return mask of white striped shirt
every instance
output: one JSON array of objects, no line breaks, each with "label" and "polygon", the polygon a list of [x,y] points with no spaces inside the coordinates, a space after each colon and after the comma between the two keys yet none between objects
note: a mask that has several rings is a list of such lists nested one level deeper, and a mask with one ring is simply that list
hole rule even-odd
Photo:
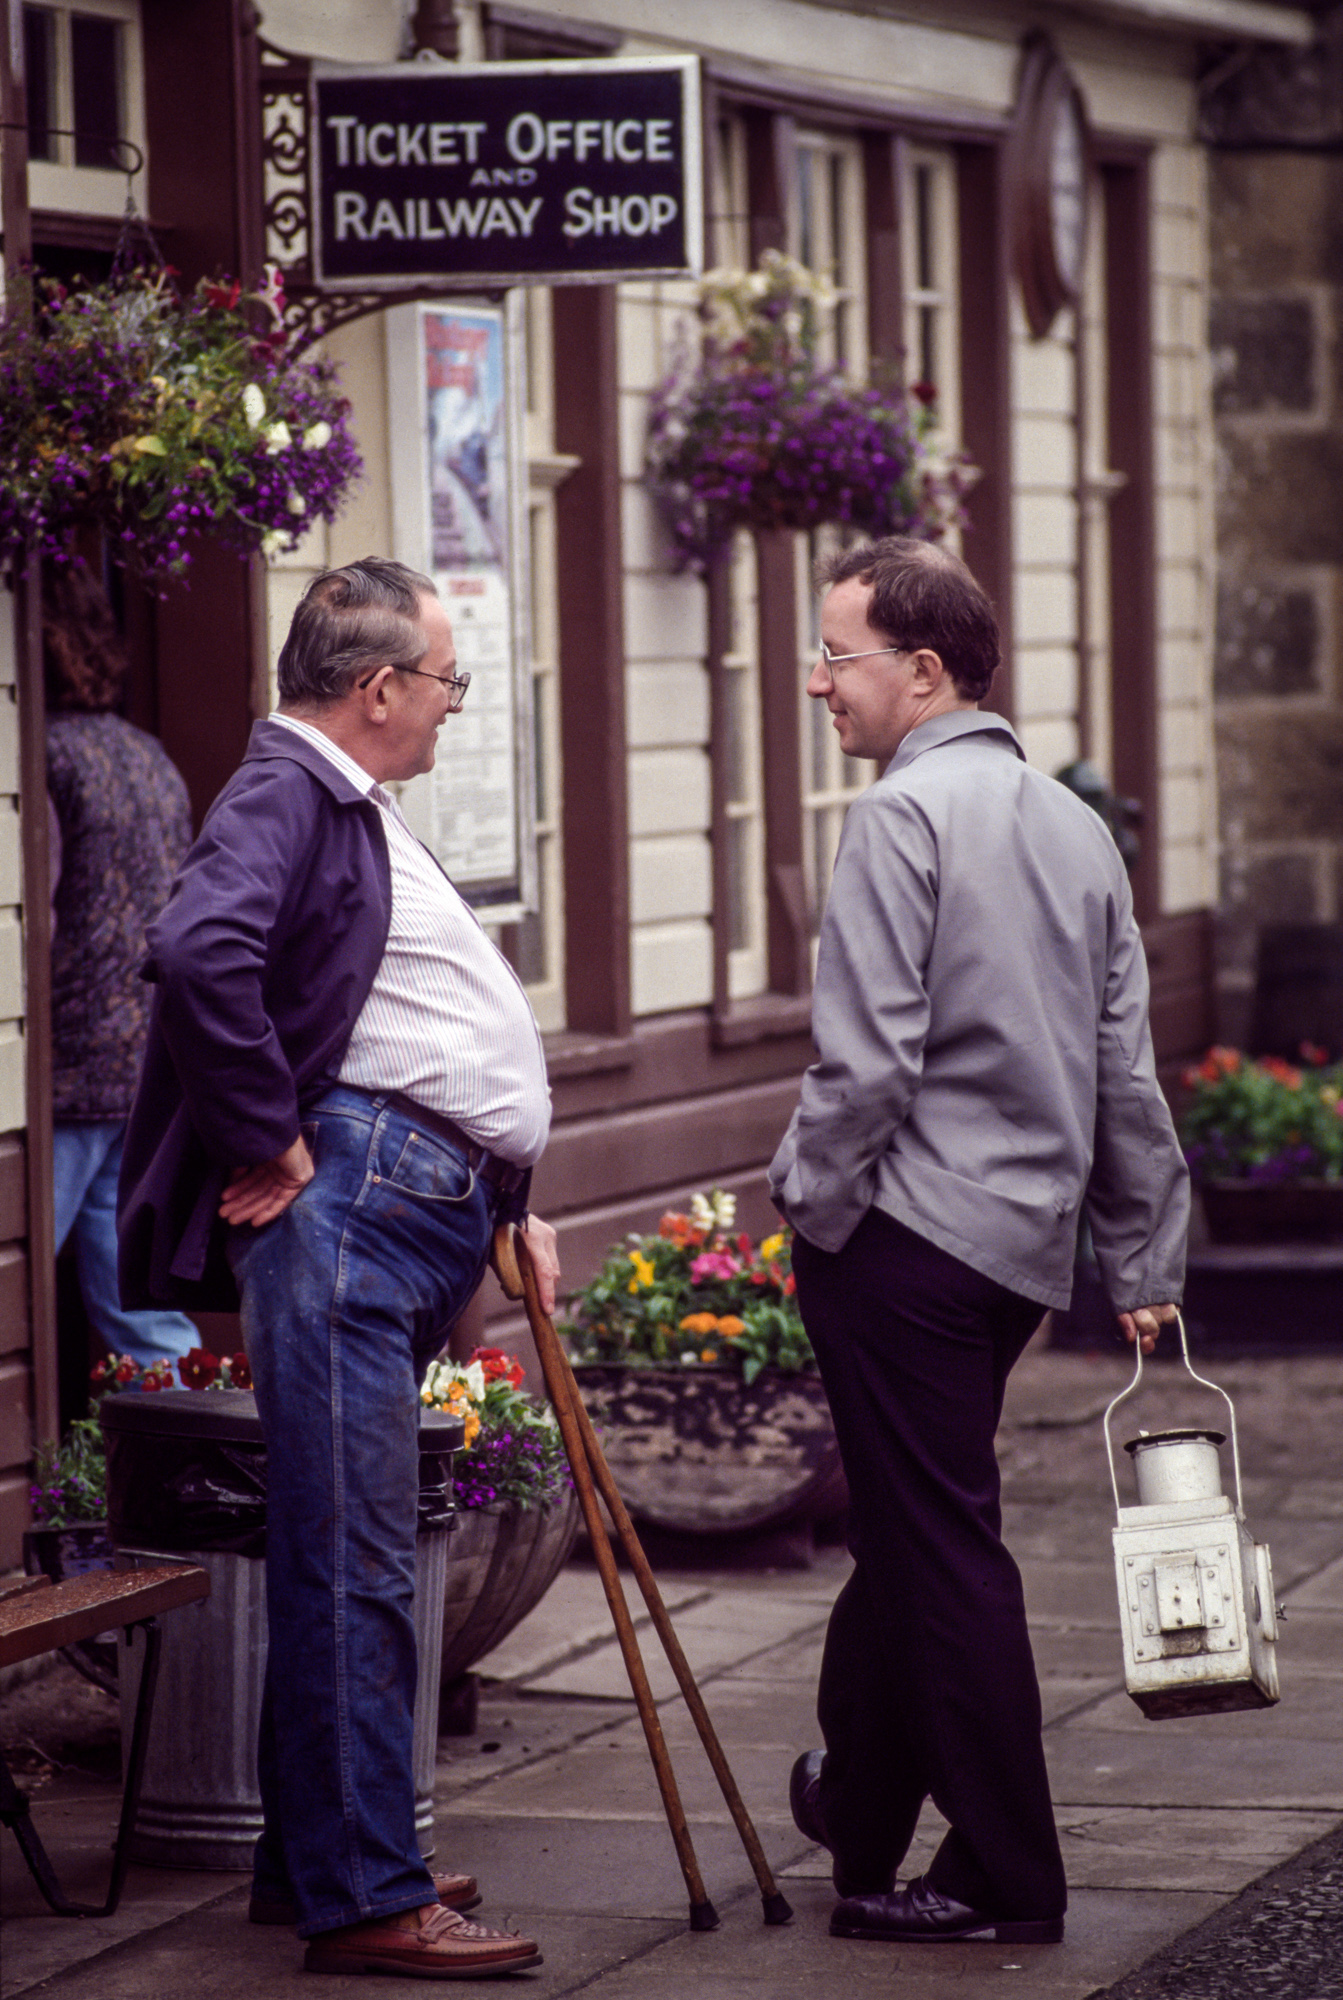
[{"label": "white striped shirt", "polygon": [[550,1127],[550,1097],[540,1031],[517,975],[482,930],[479,921],[408,826],[394,798],[322,731],[290,715],[273,713],[269,719],[293,730],[321,751],[350,782],[376,803],[382,816],[391,871],[392,917],[384,956],[352,1034],[338,1078],[342,1083],[371,1091],[397,1091],[460,1125],[467,1134],[512,1164],[528,1167],[542,1155]]}]

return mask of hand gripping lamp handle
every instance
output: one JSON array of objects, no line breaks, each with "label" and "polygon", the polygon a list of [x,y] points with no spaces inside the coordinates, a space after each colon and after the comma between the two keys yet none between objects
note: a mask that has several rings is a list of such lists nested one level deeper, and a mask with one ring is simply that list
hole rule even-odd
[{"label": "hand gripping lamp handle", "polygon": [[[1228,1393],[1218,1385],[1196,1373],[1190,1360],[1185,1326],[1182,1315],[1176,1314],[1184,1366],[1195,1382],[1223,1398],[1229,1411],[1235,1485],[1236,1514],[1238,1519],[1244,1520],[1239,1449],[1234,1405]],[[1135,1343],[1136,1366],[1132,1382],[1108,1404],[1103,1421],[1112,1488],[1117,1514],[1122,1513],[1111,1429],[1111,1419],[1114,1413],[1140,1386],[1143,1372],[1143,1354],[1140,1341]]]}]

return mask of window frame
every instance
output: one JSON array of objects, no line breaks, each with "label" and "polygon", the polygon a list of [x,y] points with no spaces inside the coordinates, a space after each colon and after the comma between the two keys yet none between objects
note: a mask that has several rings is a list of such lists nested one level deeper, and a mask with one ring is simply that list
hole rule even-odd
[{"label": "window frame", "polygon": [[[73,15],[105,18],[119,24],[119,136],[146,155],[145,72],[140,0],[32,0],[31,10],[52,16],[54,25],[52,108],[56,159],[28,159],[28,195],[30,209],[103,218],[121,218],[126,204],[128,176],[124,168],[78,165],[75,160],[73,89],[69,24]],[[145,211],[147,178],[140,178],[136,204]]]}]

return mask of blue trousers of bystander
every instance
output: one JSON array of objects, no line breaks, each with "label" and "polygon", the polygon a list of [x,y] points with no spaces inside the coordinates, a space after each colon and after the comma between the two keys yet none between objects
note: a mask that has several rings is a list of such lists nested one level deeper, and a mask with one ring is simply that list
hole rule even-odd
[{"label": "blue trousers of bystander", "polygon": [[121,1307],[118,1287],[116,1202],[125,1120],[81,1122],[59,1121],[53,1127],[55,1245],[58,1253],[73,1230],[77,1272],[88,1318],[111,1352],[130,1356],[146,1369],[165,1358],[173,1362],[199,1343],[195,1326],[183,1313],[169,1309],[128,1310]]}]

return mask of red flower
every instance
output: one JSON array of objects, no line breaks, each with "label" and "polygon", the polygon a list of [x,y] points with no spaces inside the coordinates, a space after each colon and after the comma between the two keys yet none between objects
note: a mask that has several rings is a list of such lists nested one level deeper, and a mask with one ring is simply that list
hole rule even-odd
[{"label": "red flower", "polygon": [[749,1234],[742,1232],[736,1238],[736,1246],[743,1257],[749,1259],[752,1253],[753,1245]]},{"label": "red flower", "polygon": [[230,287],[220,284],[203,284],[202,291],[207,303],[213,307],[231,310],[236,306],[241,295],[241,284],[235,280]]},{"label": "red flower", "polygon": [[91,1382],[101,1382],[106,1376],[109,1370],[109,1362],[105,1359],[100,1359],[91,1370],[90,1377]]},{"label": "red flower", "polygon": [[219,1377],[220,1361],[212,1354],[200,1348],[194,1348],[178,1361],[179,1376],[184,1386],[191,1389],[204,1390]]},{"label": "red flower", "polygon": [[253,1388],[253,1382],[247,1357],[243,1351],[229,1357],[230,1383],[233,1387],[246,1390]]},{"label": "red flower", "polygon": [[1302,1061],[1309,1065],[1317,1067],[1324,1066],[1328,1061],[1328,1052],[1326,1048],[1308,1041],[1304,1041],[1300,1044],[1299,1053]]},{"label": "red flower", "polygon": [[782,1289],[785,1295],[791,1296],[795,1293],[796,1287],[795,1277],[790,1273],[784,1282]]},{"label": "red flower", "polygon": [[154,1371],[147,1373],[141,1386],[144,1391],[158,1391],[167,1386],[162,1378]]},{"label": "red flower", "polygon": [[114,1378],[118,1383],[124,1383],[132,1380],[139,1371],[138,1365],[131,1356],[124,1356],[118,1363],[115,1369]]},{"label": "red flower", "polygon": [[476,1347],[469,1360],[481,1364],[487,1382],[505,1380],[510,1388],[519,1388],[523,1381],[523,1370],[520,1364],[503,1350],[496,1347]]}]

